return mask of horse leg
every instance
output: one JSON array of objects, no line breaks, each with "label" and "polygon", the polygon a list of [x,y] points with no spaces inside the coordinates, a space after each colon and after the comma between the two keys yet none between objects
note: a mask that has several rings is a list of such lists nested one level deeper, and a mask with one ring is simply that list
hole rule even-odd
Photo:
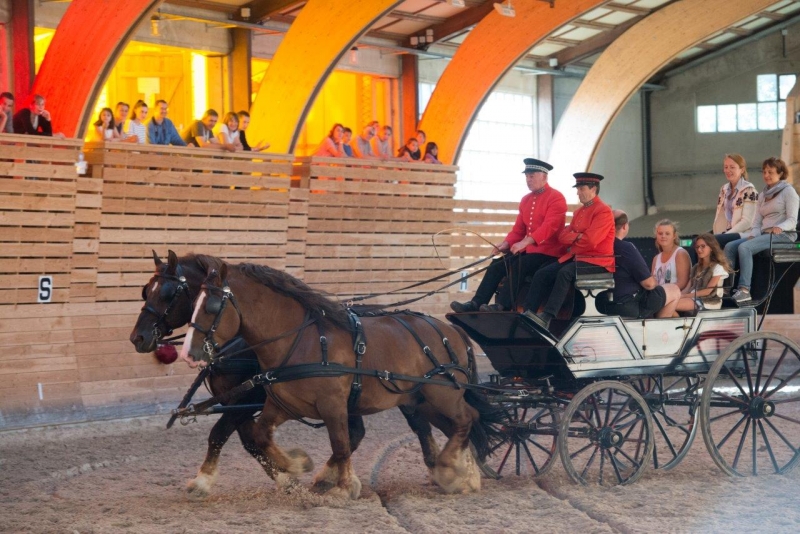
[{"label": "horse leg", "polygon": [[271,464],[262,464],[267,474],[273,478],[278,486],[287,489],[296,486],[296,476],[309,471],[313,469],[313,463],[308,455],[300,449],[295,449],[284,451],[274,442],[274,429],[287,420],[287,415],[268,400],[261,415],[256,421],[252,428],[252,436],[254,445]]},{"label": "horse leg", "polygon": [[448,395],[442,396],[442,402],[432,403],[433,407],[439,409],[441,415],[447,418],[451,423],[450,427],[449,440],[437,458],[433,473],[433,480],[447,493],[468,493],[480,490],[480,473],[468,447],[470,431],[472,424],[478,424],[479,414],[475,409],[468,405],[460,393],[456,399]]},{"label": "horse leg", "polygon": [[436,458],[440,454],[439,447],[433,437],[431,423],[422,413],[422,408],[407,407],[401,406],[400,409],[406,419],[409,426],[418,438],[422,450],[424,463],[432,475],[436,462]]},{"label": "horse leg", "polygon": [[332,451],[332,455],[321,471],[315,477],[315,486],[331,483],[335,485],[325,493],[330,496],[340,498],[358,499],[360,495],[362,484],[354,472],[351,461],[350,437],[348,430],[348,417],[345,409],[337,410],[335,406],[320,414],[325,422],[329,435]]},{"label": "horse leg", "polygon": [[274,462],[264,454],[262,450],[257,446],[253,437],[253,432],[255,424],[254,419],[250,418],[237,427],[237,431],[244,449],[261,465],[270,478],[274,479],[276,474],[276,466]]},{"label": "horse leg", "polygon": [[209,494],[218,474],[218,462],[221,450],[231,435],[240,423],[239,417],[231,413],[224,413],[212,428],[208,438],[208,446],[206,458],[200,468],[196,477],[188,482],[187,487],[188,492],[193,495],[202,497]]},{"label": "horse leg", "polygon": [[[318,490],[328,490],[334,486],[337,482],[339,477],[338,469],[332,468],[336,463],[332,455],[325,465],[315,477],[314,482],[314,487]],[[365,429],[362,415],[349,415],[347,419],[348,425],[349,446],[351,454],[358,448],[365,434]]]}]

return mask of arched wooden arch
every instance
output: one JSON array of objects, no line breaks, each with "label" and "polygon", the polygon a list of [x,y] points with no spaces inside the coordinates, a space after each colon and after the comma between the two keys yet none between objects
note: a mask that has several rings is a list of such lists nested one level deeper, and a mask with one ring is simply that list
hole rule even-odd
[{"label": "arched wooden arch", "polygon": [[251,139],[268,139],[271,145],[270,152],[283,153],[292,152],[306,116],[325,80],[340,59],[370,27],[375,22],[402,2],[397,0],[360,0],[348,2],[341,2],[326,0],[309,0],[294,21],[278,48],[261,85],[250,111],[252,119],[248,134]]},{"label": "arched wooden arch", "polygon": [[59,24],[34,82],[31,94],[40,94],[45,97],[52,116],[54,131],[62,132],[69,137],[82,136],[89,118],[88,114],[113,66],[140,23],[160,4],[162,0],[132,0],[118,1],[96,0],[73,0]]},{"label": "arched wooden arch", "polygon": [[680,53],[730,25],[773,4],[775,0],[681,0],[654,13],[635,25],[611,44],[592,67],[567,108],[557,127],[548,161],[555,166],[550,179],[553,186],[563,189],[572,184],[571,173],[590,170],[602,139],[616,116],[633,94],[651,77]]},{"label": "arched wooden arch", "polygon": [[453,164],[461,148],[469,126],[481,105],[504,74],[510,69],[537,43],[557,28],[593,8],[606,2],[598,0],[572,0],[568,2],[556,2],[552,9],[546,2],[515,2],[516,18],[504,17],[495,12],[489,13],[470,33],[459,48],[440,78],[424,113],[420,126],[426,133],[428,138],[437,142],[440,160],[447,164]]}]

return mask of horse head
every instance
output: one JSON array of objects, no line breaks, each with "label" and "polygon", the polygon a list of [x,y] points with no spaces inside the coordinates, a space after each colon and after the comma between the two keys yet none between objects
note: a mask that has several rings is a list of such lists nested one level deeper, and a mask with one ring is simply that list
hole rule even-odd
[{"label": "horse head", "polygon": [[157,343],[163,336],[171,334],[173,330],[186,324],[191,317],[192,305],[192,295],[197,291],[192,291],[176,254],[170,249],[166,264],[153,250],[153,257],[155,265],[155,273],[142,290],[143,306],[129,338],[139,353],[146,353],[155,350]]},{"label": "horse head", "polygon": [[241,324],[241,314],[236,299],[227,282],[227,265],[223,263],[218,271],[212,267],[201,287],[195,302],[191,320],[180,354],[180,358],[187,362],[190,367],[204,366],[211,362],[219,352],[221,347],[237,335]]}]

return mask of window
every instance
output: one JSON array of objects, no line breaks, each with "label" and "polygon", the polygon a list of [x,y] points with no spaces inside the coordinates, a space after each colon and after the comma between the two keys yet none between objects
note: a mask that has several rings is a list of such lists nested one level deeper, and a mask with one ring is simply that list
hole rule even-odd
[{"label": "window", "polygon": [[782,130],[786,122],[786,105],[785,101],[796,82],[797,74],[764,74],[756,76],[756,89],[757,103],[751,103],[697,106],[697,132],[702,133],[727,132],[764,131]]}]

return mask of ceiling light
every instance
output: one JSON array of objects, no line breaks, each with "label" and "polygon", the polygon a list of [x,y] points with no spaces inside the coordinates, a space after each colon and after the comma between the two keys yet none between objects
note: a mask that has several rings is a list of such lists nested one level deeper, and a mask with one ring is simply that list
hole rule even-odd
[{"label": "ceiling light", "polygon": [[248,20],[250,18],[251,14],[251,9],[247,7],[242,7],[240,11],[241,18],[244,20]]},{"label": "ceiling light", "polygon": [[516,14],[514,9],[511,4],[511,0],[507,0],[503,3],[498,2],[494,3],[494,8],[501,16],[510,17],[515,17]]}]

